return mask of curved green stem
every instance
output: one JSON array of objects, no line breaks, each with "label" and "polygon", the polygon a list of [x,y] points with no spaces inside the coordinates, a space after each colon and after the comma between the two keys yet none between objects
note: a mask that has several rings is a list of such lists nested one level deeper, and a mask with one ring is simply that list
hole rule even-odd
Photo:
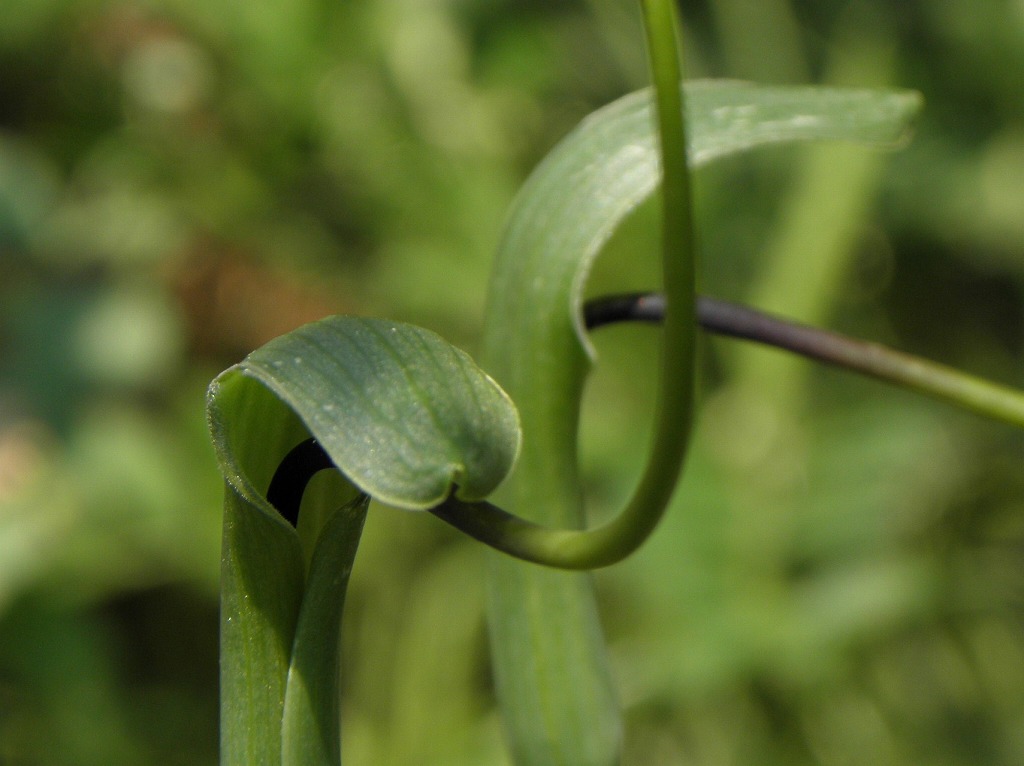
[{"label": "curved green stem", "polygon": [[[681,80],[680,45],[675,7],[672,0],[646,0],[642,3],[655,96],[662,174],[662,261],[666,308],[661,349],[659,390],[655,416],[655,431],[646,469],[630,502],[611,522],[591,530],[557,532],[519,521],[508,515],[486,514],[495,527],[491,533],[477,531],[501,543],[496,546],[518,557],[565,568],[588,569],[613,563],[629,555],[650,535],[668,505],[683,467],[693,420],[695,349],[695,304],[694,229]],[[439,515],[472,516],[471,507],[452,500],[433,511]]]},{"label": "curved green stem", "polygon": [[623,557],[637,548],[654,529],[668,505],[683,467],[693,423],[696,336],[695,233],[682,92],[681,49],[674,0],[647,0],[643,4],[656,102],[662,173],[662,265],[666,307],[661,349],[660,378],[655,416],[655,431],[648,462],[635,494],[624,511],[607,525],[597,528],[568,546],[573,555],[595,567]]}]

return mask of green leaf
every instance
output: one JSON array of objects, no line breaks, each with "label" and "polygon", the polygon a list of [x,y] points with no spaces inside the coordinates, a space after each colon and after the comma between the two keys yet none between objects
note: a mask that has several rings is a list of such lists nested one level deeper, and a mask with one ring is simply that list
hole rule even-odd
[{"label": "green leaf", "polygon": [[361,495],[335,513],[322,530],[311,562],[308,580],[297,624],[287,682],[282,731],[282,764],[340,764],[340,629],[346,590],[369,501],[368,495]]},{"label": "green leaf", "polygon": [[[339,747],[337,704],[338,632],[345,589],[366,509],[366,499],[356,489],[400,508],[425,509],[443,500],[456,484],[459,496],[471,500],[488,494],[509,472],[519,447],[518,417],[509,397],[462,352],[426,330],[384,320],[335,317],[305,326],[271,342],[216,378],[209,391],[208,416],[216,453],[226,484],[222,565],[221,669],[221,759],[223,764],[336,764]],[[347,481],[306,493],[299,525],[303,537],[267,502],[264,494],[280,461],[294,445],[311,435],[317,438]]]},{"label": "green leaf", "polygon": [[272,391],[294,411],[347,478],[374,499],[401,508],[424,511],[447,497],[455,484],[459,498],[470,500],[486,497],[510,471],[519,447],[518,417],[510,398],[462,352],[427,330],[386,320],[350,317],[333,317],[304,326],[270,342],[218,378],[218,387],[234,376],[250,377]]},{"label": "green leaf", "polygon": [[[502,240],[490,288],[483,363],[518,404],[525,442],[515,471],[493,499],[499,505],[548,525],[579,527],[585,526],[576,463],[579,404],[590,361],[579,310],[585,279],[594,258],[625,216],[656,189],[659,174],[650,91],[629,95],[590,116],[545,159],[525,185],[515,203]],[[540,569],[494,556],[491,564],[489,616],[498,689],[513,748],[521,764],[611,764],[617,761],[619,723],[589,577]],[[912,92],[802,87],[766,87],[734,82],[698,82],[685,85],[690,166],[694,168],[720,157],[774,143],[845,139],[890,148],[905,139],[910,122],[920,105],[920,97]]]},{"label": "green leaf", "polygon": [[[578,327],[580,295],[592,261],[626,215],[654,192],[659,176],[650,90],[643,90],[625,96],[589,116],[550,153],[530,177],[517,198],[502,239],[490,290],[489,334],[500,333],[501,341],[531,346],[543,332],[515,333],[513,325],[537,331],[553,311]],[[911,91],[800,87],[767,87],[731,81],[697,81],[685,85],[690,167],[696,168],[723,157],[772,144],[828,140],[853,141],[891,149],[907,139],[910,123],[922,104],[919,94]],[[514,351],[505,357],[519,358]]]},{"label": "green leaf", "polygon": [[307,576],[294,530],[258,511],[229,485],[226,499],[221,604],[221,763],[227,766],[244,766],[255,763],[289,766],[335,765],[340,762],[339,701],[339,638],[344,598],[368,502],[366,495],[360,495],[329,516],[321,531]]},{"label": "green leaf", "polygon": [[212,386],[209,411],[213,433],[226,481],[221,562],[221,629],[220,633],[221,763],[225,766],[242,766],[253,763],[281,764],[281,724],[291,649],[304,589],[305,566],[297,532],[272,509],[255,487],[268,485],[277,462],[304,435],[300,423],[269,391],[259,386]]}]

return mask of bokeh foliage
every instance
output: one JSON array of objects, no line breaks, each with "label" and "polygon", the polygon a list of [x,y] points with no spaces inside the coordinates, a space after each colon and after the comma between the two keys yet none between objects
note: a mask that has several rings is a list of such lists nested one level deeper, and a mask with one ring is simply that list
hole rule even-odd
[{"label": "bokeh foliage", "polygon": [[[529,169],[582,115],[646,81],[637,12],[624,1],[480,3],[462,1],[12,0],[0,14],[0,761],[69,764],[213,763],[216,756],[216,597],[221,487],[202,420],[204,387],[214,374],[273,336],[328,313],[357,313],[414,321],[473,351],[479,336],[487,272],[506,206]],[[1016,764],[1024,760],[1024,520],[1021,435],[912,397],[765,351],[712,340],[703,345],[703,410],[682,492],[662,529],[637,557],[597,577],[627,718],[627,764]],[[1018,82],[1024,15],[1020,2],[684,1],[692,75],[919,88],[928,100],[914,143],[892,158],[845,146],[779,150],[713,167],[699,175],[704,291],[885,342],[1013,384],[1024,385],[1021,298],[1024,277],[1024,108]],[[478,550],[431,518],[372,508],[349,594],[343,722],[348,763],[504,764],[483,635]],[[655,338],[644,328],[612,328],[595,339],[601,362],[587,399],[582,460],[594,507],[613,509],[629,491],[645,447]],[[641,209],[614,240],[592,277],[591,292],[651,287],[656,277],[653,208]]]}]

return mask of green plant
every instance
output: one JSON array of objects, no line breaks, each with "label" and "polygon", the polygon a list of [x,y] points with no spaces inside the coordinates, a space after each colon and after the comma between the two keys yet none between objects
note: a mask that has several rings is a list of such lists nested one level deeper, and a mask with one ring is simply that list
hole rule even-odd
[{"label": "green plant", "polygon": [[[370,498],[407,510],[426,510],[499,551],[489,559],[491,645],[499,694],[514,756],[522,764],[597,764],[617,762],[622,730],[589,575],[555,570],[586,570],[615,563],[633,552],[652,532],[674,492],[692,426],[697,322],[711,330],[771,344],[904,385],[1008,422],[1024,425],[1024,399],[1015,392],[884,349],[697,296],[690,170],[718,157],[777,142],[837,139],[889,145],[899,142],[919,103],[913,93],[801,88],[765,88],[735,83],[699,83],[682,87],[673,6],[664,0],[643,3],[654,89],[626,97],[593,116],[552,153],[523,189],[510,218],[492,279],[481,367],[425,329],[382,320],[336,317],[303,327],[260,348],[211,384],[209,418],[227,488],[222,567],[222,757],[224,763],[333,763],[339,761],[338,638],[346,585]],[[576,463],[579,404],[589,363],[581,315],[583,285],[592,260],[627,213],[653,192],[661,174],[663,295],[620,298],[586,305],[592,326],[613,318],[663,321],[656,426],[648,463],[633,500],[609,523],[586,530]],[[306,488],[314,473],[334,467],[332,482]]]}]

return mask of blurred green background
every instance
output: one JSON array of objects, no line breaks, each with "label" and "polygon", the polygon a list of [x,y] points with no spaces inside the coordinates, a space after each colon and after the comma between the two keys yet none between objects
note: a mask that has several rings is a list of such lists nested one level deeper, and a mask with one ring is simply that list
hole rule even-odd
[{"label": "blurred green background", "polygon": [[[0,17],[0,764],[199,764],[216,762],[217,590],[221,486],[203,423],[203,393],[209,378],[267,339],[326,313],[359,313],[417,322],[473,352],[479,336],[490,256],[514,190],[553,143],[589,111],[646,82],[637,12],[627,0],[260,0],[5,0]],[[634,559],[596,575],[627,722],[626,764],[1024,764],[1024,435],[907,394],[765,351],[712,339],[703,344],[702,414],[683,488],[662,530]],[[690,75],[919,88],[928,100],[914,143],[891,157],[842,146],[776,149],[702,170],[699,181],[704,291],[884,342],[1009,383],[1024,386],[1024,5],[1018,0],[711,0],[684,3]],[[345,636],[345,759],[351,764],[506,764],[487,666],[478,549],[430,517],[380,508],[372,512],[351,587]],[[654,332],[620,326],[597,337],[600,361],[586,400],[581,454],[595,518],[611,512],[629,491],[645,450]],[[591,279],[594,293],[655,286],[652,207],[646,206],[618,234]]]}]

